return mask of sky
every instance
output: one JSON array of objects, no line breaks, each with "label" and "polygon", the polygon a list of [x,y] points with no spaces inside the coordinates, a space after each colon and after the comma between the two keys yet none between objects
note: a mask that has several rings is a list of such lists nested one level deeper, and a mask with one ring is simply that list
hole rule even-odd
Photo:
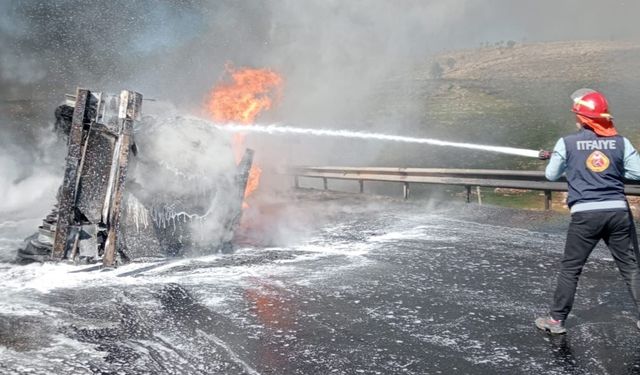
[{"label": "sky", "polygon": [[333,95],[346,87],[356,91],[368,89],[366,82],[377,82],[440,51],[478,47],[481,43],[513,40],[518,42],[577,39],[639,39],[640,29],[636,25],[636,15],[640,13],[640,2],[577,0],[554,1],[462,0],[349,0],[298,1],[294,0],[246,1],[221,0],[215,1],[191,0],[153,1],[149,0],[88,2],[76,0],[28,1],[8,0],[0,3],[0,100],[31,99],[49,99],[74,90],[76,86],[97,87],[118,90],[124,86],[186,106],[198,107],[202,98],[221,77],[225,65],[267,67],[277,70],[287,78],[292,96],[316,90],[321,101],[327,86]]}]

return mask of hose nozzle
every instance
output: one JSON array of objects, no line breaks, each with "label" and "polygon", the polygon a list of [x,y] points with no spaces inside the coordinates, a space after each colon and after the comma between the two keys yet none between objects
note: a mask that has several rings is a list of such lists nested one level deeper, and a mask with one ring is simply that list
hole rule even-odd
[{"label": "hose nozzle", "polygon": [[540,150],[538,156],[539,159],[542,160],[546,160],[550,159],[552,153],[549,151],[544,150]]}]

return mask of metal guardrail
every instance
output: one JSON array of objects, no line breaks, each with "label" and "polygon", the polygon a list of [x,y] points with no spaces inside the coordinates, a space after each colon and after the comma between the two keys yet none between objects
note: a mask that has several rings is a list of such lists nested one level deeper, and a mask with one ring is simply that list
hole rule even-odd
[{"label": "metal guardrail", "polygon": [[[410,184],[434,184],[462,186],[466,186],[466,200],[470,203],[471,187],[483,187],[506,188],[545,191],[545,209],[551,209],[552,192],[567,192],[567,186],[565,178],[555,182],[547,181],[542,171],[489,170],[481,169],[447,169],[425,168],[378,168],[338,167],[295,167],[290,170],[288,174],[294,176],[294,183],[296,188],[300,188],[299,177],[323,179],[323,188],[328,191],[328,180],[333,179],[358,181],[360,194],[364,192],[364,181],[394,182],[403,183],[403,196],[407,200],[410,194]],[[636,182],[628,182],[625,189],[626,195],[640,196],[640,184]]]}]

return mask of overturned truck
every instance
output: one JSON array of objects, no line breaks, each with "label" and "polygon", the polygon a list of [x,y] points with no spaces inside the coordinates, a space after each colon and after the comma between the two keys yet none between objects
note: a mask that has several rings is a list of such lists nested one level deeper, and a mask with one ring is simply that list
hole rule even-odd
[{"label": "overturned truck", "polygon": [[65,260],[84,263],[102,262],[104,266],[111,267],[130,260],[209,253],[228,249],[242,212],[242,202],[253,158],[252,150],[246,149],[240,164],[219,162],[230,158],[212,146],[225,143],[212,127],[178,118],[162,121],[141,115],[143,98],[140,93],[124,90],[118,96],[78,88],[76,96],[70,96],[56,111],[56,132],[67,139],[67,152],[63,181],[57,195],[57,203],[35,234],[27,238],[17,255],[20,262]]}]

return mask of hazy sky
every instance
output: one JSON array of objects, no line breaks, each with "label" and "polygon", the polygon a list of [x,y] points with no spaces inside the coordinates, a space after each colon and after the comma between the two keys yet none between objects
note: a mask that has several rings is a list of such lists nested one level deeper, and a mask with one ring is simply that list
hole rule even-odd
[{"label": "hazy sky", "polygon": [[205,1],[201,0],[145,1],[120,0],[97,2],[74,0],[25,1],[5,0],[0,3],[0,98],[48,97],[71,91],[78,85],[105,87],[116,90],[124,86],[181,103],[198,100],[219,78],[225,63],[231,62],[237,65],[269,66],[284,73],[293,88],[299,80],[307,90],[312,76],[324,85],[334,84],[341,88],[355,72],[359,81],[377,79],[444,49],[475,47],[481,43],[503,40],[529,41],[573,39],[633,39],[640,35],[636,22],[640,9],[639,1],[548,0],[526,1],[500,0],[343,0]]}]

